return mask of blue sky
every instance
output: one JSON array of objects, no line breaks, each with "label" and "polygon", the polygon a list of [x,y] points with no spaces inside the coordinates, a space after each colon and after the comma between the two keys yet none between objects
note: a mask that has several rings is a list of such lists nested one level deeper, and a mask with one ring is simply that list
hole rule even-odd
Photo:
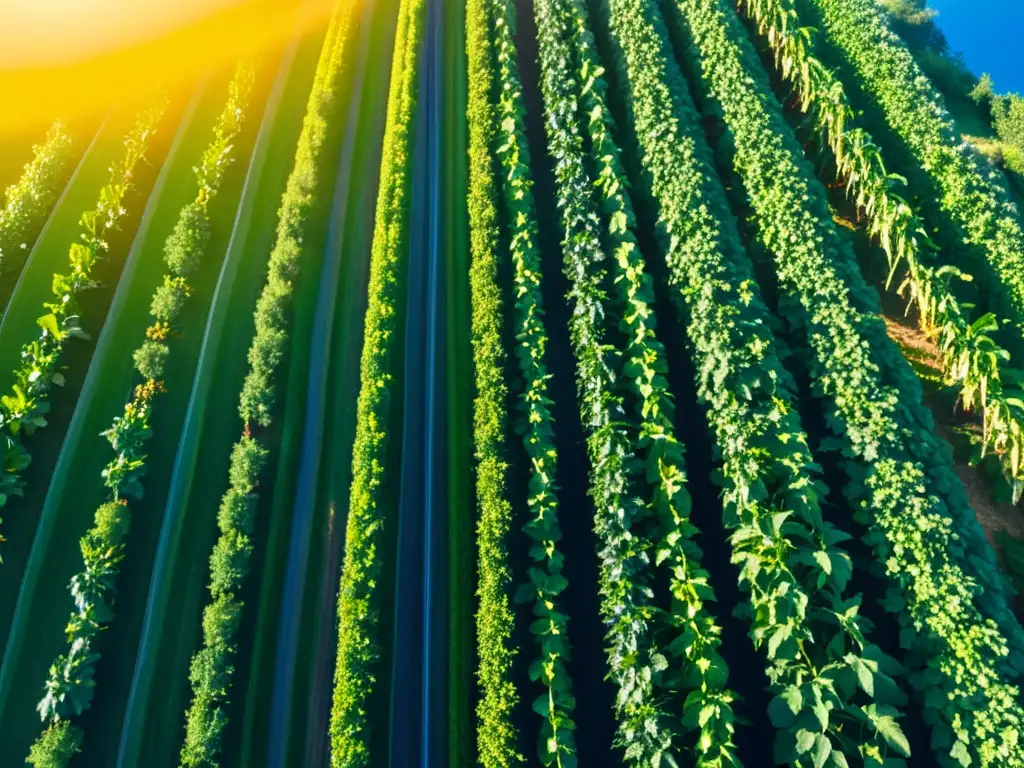
[{"label": "blue sky", "polygon": [[947,37],[953,50],[962,52],[968,65],[974,73],[989,72],[994,79],[996,90],[1001,92],[1014,91],[1024,94],[1024,3],[1019,0],[929,0],[928,5],[939,12],[937,22]]}]

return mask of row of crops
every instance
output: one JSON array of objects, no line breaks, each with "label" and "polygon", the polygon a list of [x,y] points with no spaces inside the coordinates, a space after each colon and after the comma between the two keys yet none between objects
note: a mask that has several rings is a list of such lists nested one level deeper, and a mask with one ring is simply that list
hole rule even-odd
[{"label": "row of crops", "polygon": [[466,0],[339,1],[328,22],[290,29],[278,44],[96,115],[55,122],[32,152],[8,142],[27,161],[0,208],[0,419],[4,456],[0,493],[0,764],[156,766],[596,765],[1024,766],[1024,630],[999,531],[1022,532],[1024,407],[1016,365],[1024,350],[1021,208],[1002,174],[969,146],[875,0]]}]

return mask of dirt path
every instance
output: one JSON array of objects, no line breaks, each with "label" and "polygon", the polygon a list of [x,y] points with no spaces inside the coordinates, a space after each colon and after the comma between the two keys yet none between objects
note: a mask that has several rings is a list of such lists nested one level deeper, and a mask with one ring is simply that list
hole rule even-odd
[{"label": "dirt path", "polygon": [[445,755],[445,663],[447,648],[444,615],[445,572],[442,568],[447,514],[444,360],[443,332],[444,282],[441,272],[439,199],[440,117],[440,26],[441,2],[428,0],[413,166],[405,362],[404,413],[398,534],[394,640],[392,666],[389,764],[393,766],[439,765]]}]

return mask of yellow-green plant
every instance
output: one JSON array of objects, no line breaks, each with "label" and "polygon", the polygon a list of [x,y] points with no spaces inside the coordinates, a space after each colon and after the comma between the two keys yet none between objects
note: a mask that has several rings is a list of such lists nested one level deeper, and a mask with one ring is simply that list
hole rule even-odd
[{"label": "yellow-green plant", "polygon": [[54,274],[52,286],[54,300],[44,304],[46,313],[37,319],[41,334],[22,348],[21,361],[13,373],[15,381],[9,393],[0,397],[0,446],[3,452],[3,465],[0,469],[0,509],[14,496],[22,496],[24,484],[21,474],[31,461],[31,455],[23,444],[23,438],[46,426],[50,392],[53,386],[63,386],[64,378],[60,365],[65,345],[70,338],[87,338],[80,324],[78,298],[81,293],[96,286],[91,272],[109,248],[108,238],[127,211],[123,203],[131,189],[134,169],[142,159],[165,109],[165,99],[161,99],[142,111],[124,141],[125,151],[111,169],[110,183],[102,188],[96,207],[82,214],[81,223],[83,230],[81,241],[71,244],[69,256],[71,271],[67,274]]},{"label": "yellow-green plant", "polygon": [[24,172],[17,183],[8,187],[5,193],[6,204],[0,211],[0,279],[10,281],[19,273],[27,258],[33,241],[59,194],[59,188],[69,157],[72,141],[63,124],[58,120],[48,130],[44,142],[33,147],[33,158],[24,168]]},{"label": "yellow-green plant", "polygon": [[378,634],[380,610],[376,588],[384,565],[381,551],[386,527],[393,516],[384,502],[394,374],[400,352],[396,340],[403,299],[409,234],[410,176],[420,65],[426,13],[426,0],[401,0],[397,24],[374,229],[360,371],[361,375],[352,463],[353,473],[338,601],[338,641],[330,729],[331,768],[367,768],[374,762],[370,754],[370,717],[368,699],[374,689],[380,653]]},{"label": "yellow-green plant", "polygon": [[75,605],[66,629],[69,650],[52,663],[44,697],[37,708],[47,727],[34,744],[29,758],[38,768],[65,765],[81,743],[82,731],[72,720],[90,708],[96,684],[95,674],[100,655],[93,645],[99,632],[115,618],[113,606],[120,563],[125,553],[125,541],[131,521],[130,501],[143,498],[142,478],[146,470],[145,444],[151,435],[150,417],[155,397],[164,391],[163,377],[170,350],[168,343],[174,324],[190,292],[186,278],[198,268],[210,236],[207,208],[232,160],[232,143],[242,126],[253,77],[251,65],[242,64],[230,84],[227,104],[215,126],[214,137],[196,171],[199,190],[195,201],[185,206],[165,244],[164,256],[169,272],[156,292],[151,310],[155,322],[145,330],[145,339],[133,355],[135,366],[144,381],[136,386],[121,415],[115,417],[110,428],[103,433],[116,454],[101,473],[111,497],[95,511],[94,525],[80,541],[83,569],[71,579],[70,591]]}]

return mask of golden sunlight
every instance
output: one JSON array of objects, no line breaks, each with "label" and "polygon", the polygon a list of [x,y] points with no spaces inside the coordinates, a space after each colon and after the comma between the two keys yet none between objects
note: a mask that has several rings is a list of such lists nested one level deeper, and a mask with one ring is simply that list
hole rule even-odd
[{"label": "golden sunlight", "polygon": [[192,22],[228,6],[241,4],[242,0],[88,0],[8,0],[0,10],[0,29],[12,31],[17,30],[17,34],[6,34],[0,47],[0,67],[8,69],[70,62],[129,44],[151,39]]},{"label": "golden sunlight", "polygon": [[18,103],[19,110],[0,109],[0,137],[22,130],[28,125],[47,125],[56,117],[71,119],[84,114],[104,112],[114,100],[143,96],[157,84],[170,87],[203,74],[249,50],[265,50],[277,40],[291,37],[302,24],[322,23],[330,9],[327,0],[282,3],[278,0],[1,0],[0,5],[0,98],[4,104]]}]

